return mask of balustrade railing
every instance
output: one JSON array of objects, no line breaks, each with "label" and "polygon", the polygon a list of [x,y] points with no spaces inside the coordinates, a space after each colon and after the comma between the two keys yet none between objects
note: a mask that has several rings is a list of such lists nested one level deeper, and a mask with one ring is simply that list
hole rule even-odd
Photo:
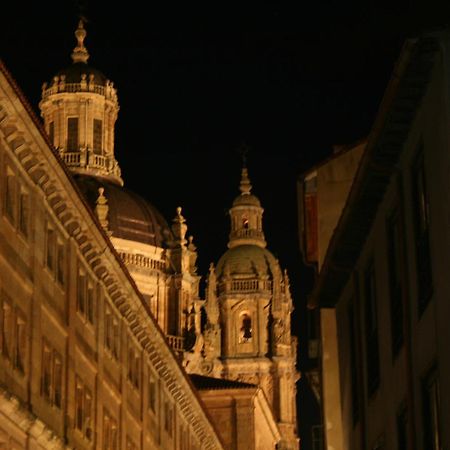
[{"label": "balustrade railing", "polygon": [[107,158],[101,155],[93,154],[91,154],[89,158],[89,166],[95,168],[106,168],[107,166]]},{"label": "balustrade railing", "polygon": [[221,292],[227,291],[228,292],[248,292],[265,290],[266,291],[272,291],[272,280],[250,279],[246,280],[232,280],[229,282],[225,281],[220,284],[219,288]]},{"label": "balustrade railing", "polygon": [[68,166],[75,165],[79,166],[81,162],[81,153],[79,152],[65,152],[60,154],[63,160]]},{"label": "balustrade railing", "polygon": [[231,233],[231,237],[234,238],[264,238],[264,234],[261,230],[249,229],[239,229],[241,230],[236,230]]},{"label": "balustrade railing", "polygon": [[108,98],[116,98],[116,92],[115,88],[110,85],[105,86],[93,83],[86,82],[74,83],[66,83],[58,82],[60,83],[55,83],[49,86],[45,86],[42,91],[42,96],[44,99],[54,94],[68,92],[68,93],[81,92],[88,92],[102,95]]},{"label": "balustrade railing", "polygon": [[184,338],[179,336],[167,335],[166,338],[169,345],[172,349],[178,352],[183,351],[184,349]]},{"label": "balustrade railing", "polygon": [[163,270],[165,266],[165,263],[140,254],[134,254],[122,252],[118,252],[123,262],[126,264],[132,265],[140,267],[152,269]]}]

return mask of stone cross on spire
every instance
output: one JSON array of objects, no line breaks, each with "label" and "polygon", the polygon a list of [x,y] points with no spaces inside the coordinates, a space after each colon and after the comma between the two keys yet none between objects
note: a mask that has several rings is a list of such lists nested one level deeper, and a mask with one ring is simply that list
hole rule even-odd
[{"label": "stone cross on spire", "polygon": [[86,63],[89,58],[89,54],[84,44],[84,40],[86,36],[86,31],[84,28],[84,24],[82,19],[79,20],[77,31],[76,29],[75,34],[77,41],[77,45],[74,49],[71,55],[74,64],[79,62]]}]

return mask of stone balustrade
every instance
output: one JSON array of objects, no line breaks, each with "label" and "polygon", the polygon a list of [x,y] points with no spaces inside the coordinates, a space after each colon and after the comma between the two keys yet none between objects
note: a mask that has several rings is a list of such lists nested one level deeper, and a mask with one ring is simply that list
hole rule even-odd
[{"label": "stone balustrade", "polygon": [[220,292],[245,292],[268,291],[272,291],[272,280],[252,279],[246,279],[244,280],[230,280],[229,282],[225,281],[220,284],[219,289]]},{"label": "stone balustrade", "polygon": [[167,335],[166,337],[169,345],[173,350],[177,352],[181,352],[184,351],[184,338],[179,336]]},{"label": "stone balustrade", "polygon": [[127,265],[133,265],[138,267],[151,269],[164,270],[165,266],[165,262],[153,259],[149,257],[139,254],[135,254],[123,252],[118,252],[123,262]]},{"label": "stone balustrade", "polygon": [[42,98],[43,100],[53,95],[61,93],[68,93],[85,92],[97,94],[101,95],[105,97],[110,100],[117,101],[117,91],[110,83],[105,86],[86,81],[78,83],[66,83],[62,81],[57,81],[50,85],[50,86],[45,83],[42,89]]}]

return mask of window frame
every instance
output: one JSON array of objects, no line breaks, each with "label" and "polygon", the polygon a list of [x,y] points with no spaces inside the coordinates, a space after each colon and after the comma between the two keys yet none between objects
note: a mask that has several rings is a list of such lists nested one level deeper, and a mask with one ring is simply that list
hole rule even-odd
[{"label": "window frame", "polygon": [[[66,144],[67,152],[74,153],[79,152],[79,117],[75,116],[67,117],[67,124],[66,122],[67,130],[67,137]],[[72,126],[69,124],[77,124]]]}]

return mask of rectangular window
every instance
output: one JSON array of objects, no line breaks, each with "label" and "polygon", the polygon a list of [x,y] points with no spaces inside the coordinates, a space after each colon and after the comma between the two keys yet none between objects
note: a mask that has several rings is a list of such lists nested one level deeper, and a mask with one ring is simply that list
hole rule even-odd
[{"label": "rectangular window", "polygon": [[54,270],[55,264],[55,232],[53,229],[49,228],[47,229],[46,238],[46,266],[52,271]]},{"label": "rectangular window", "polygon": [[18,221],[19,231],[25,236],[29,235],[28,234],[29,210],[29,197],[27,193],[21,192],[19,198],[19,212]]},{"label": "rectangular window", "polygon": [[75,426],[83,435],[86,439],[91,440],[93,435],[92,428],[92,396],[90,391],[79,378],[77,378],[75,388]]},{"label": "rectangular window", "polygon": [[352,407],[352,414],[353,424],[356,424],[359,418],[359,406],[358,385],[357,362],[357,354],[355,325],[353,299],[349,305],[348,314],[350,355],[350,367],[351,385]]},{"label": "rectangular window", "polygon": [[156,412],[156,381],[150,374],[150,378],[148,384],[148,407],[153,413]]},{"label": "rectangular window", "polygon": [[51,404],[61,409],[62,403],[62,392],[63,372],[62,357],[55,351],[44,341],[42,348],[41,373],[41,395]]},{"label": "rectangular window", "polygon": [[56,277],[58,282],[61,286],[64,285],[65,277],[65,249],[63,244],[59,242],[58,241],[56,248]]},{"label": "rectangular window", "polygon": [[108,307],[105,307],[105,344],[106,348],[110,351],[111,355],[117,360],[119,357],[119,350],[120,336],[119,321]]},{"label": "rectangular window", "polygon": [[52,400],[52,350],[44,342],[42,351],[41,372],[41,395],[45,398],[50,401]]},{"label": "rectangular window", "polygon": [[84,393],[83,386],[77,378],[75,390],[75,428],[81,431],[83,430],[83,403]]},{"label": "rectangular window", "polygon": [[416,249],[416,261],[418,296],[418,305],[420,314],[424,311],[430,299],[432,292],[432,274],[430,244],[430,227],[429,206],[423,153],[421,152],[413,169],[412,176],[412,192],[413,196],[412,201],[414,216],[415,243]]},{"label": "rectangular window", "polygon": [[93,147],[94,153],[99,154],[103,153],[102,152],[102,121],[98,119],[94,119],[93,124]]},{"label": "rectangular window", "polygon": [[365,330],[366,340],[366,365],[367,371],[368,393],[370,397],[377,389],[379,385],[379,378],[380,374],[379,369],[379,355],[378,332],[377,306],[375,270],[372,262],[366,271],[364,281]]},{"label": "rectangular window", "polygon": [[13,315],[12,306],[3,298],[2,307],[2,318],[1,328],[2,346],[2,354],[6,359],[10,359],[12,355],[13,331],[14,333],[13,319]]},{"label": "rectangular window", "polygon": [[15,176],[7,172],[5,184],[5,214],[14,225],[15,222],[15,216],[14,212],[15,206]]},{"label": "rectangular window", "polygon": [[164,401],[164,428],[166,432],[167,432],[169,436],[172,436],[173,424],[173,413],[172,406],[168,401]]},{"label": "rectangular window", "polygon": [[52,145],[54,145],[54,123],[53,121],[49,123],[49,139]]},{"label": "rectangular window", "polygon": [[56,407],[61,408],[62,404],[62,360],[60,356],[55,352],[53,354],[53,375],[54,383],[53,402]]},{"label": "rectangular window", "polygon": [[140,358],[138,353],[134,346],[130,345],[128,352],[128,379],[137,390],[140,386]]},{"label": "rectangular window", "polygon": [[14,338],[15,338],[14,352],[13,365],[19,372],[24,373],[25,361],[27,344],[26,333],[26,325],[24,317],[20,313],[16,311],[15,325],[16,329]]},{"label": "rectangular window", "polygon": [[94,290],[90,283],[90,281],[85,273],[79,272],[78,276],[77,285],[77,310],[89,323],[94,324]]},{"label": "rectangular window", "polygon": [[79,151],[78,136],[78,118],[68,118],[67,127],[67,151],[71,152],[75,152]]},{"label": "rectangular window", "polygon": [[440,418],[440,398],[438,377],[436,368],[433,368],[424,379],[422,383],[423,416],[424,426],[424,448],[431,450],[441,450],[442,441],[441,443]]},{"label": "rectangular window", "polygon": [[117,422],[110,415],[107,411],[104,411],[103,422],[103,450],[118,450],[118,433]]},{"label": "rectangular window", "polygon": [[78,275],[77,284],[77,309],[84,317],[86,310],[86,305],[87,289],[86,276],[83,274],[79,273]]},{"label": "rectangular window", "polygon": [[398,355],[400,349],[403,343],[404,333],[403,325],[404,317],[403,307],[404,285],[403,277],[404,267],[404,263],[402,243],[403,235],[400,220],[398,213],[393,213],[388,219],[387,225],[388,255],[389,288],[390,300],[391,336],[392,353],[394,357]]},{"label": "rectangular window", "polygon": [[88,321],[92,324],[93,324],[94,320],[94,290],[93,288],[89,286],[87,290],[86,301],[86,317]]}]

